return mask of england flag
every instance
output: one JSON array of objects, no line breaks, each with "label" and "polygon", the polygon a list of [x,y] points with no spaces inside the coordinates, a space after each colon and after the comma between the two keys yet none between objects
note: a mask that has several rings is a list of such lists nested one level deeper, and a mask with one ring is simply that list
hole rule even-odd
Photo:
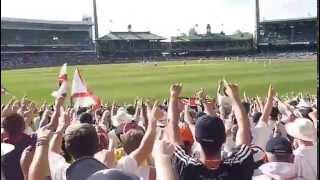
[{"label": "england flag", "polygon": [[59,77],[58,75],[58,80],[59,86],[61,86],[63,82],[63,81],[67,81],[67,63],[63,64],[60,70]]},{"label": "england flag", "polygon": [[93,106],[94,109],[98,108],[101,106],[101,102],[100,98],[92,94],[93,93],[89,91],[85,83],[80,74],[79,70],[76,68],[73,79],[72,84],[71,95],[71,99],[75,108],[84,107],[88,107]]}]

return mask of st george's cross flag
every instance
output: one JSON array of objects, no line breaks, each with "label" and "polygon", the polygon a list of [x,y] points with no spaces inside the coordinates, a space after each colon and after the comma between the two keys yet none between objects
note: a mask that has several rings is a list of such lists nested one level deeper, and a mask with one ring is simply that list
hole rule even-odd
[{"label": "st george's cross flag", "polygon": [[51,95],[56,98],[65,97],[66,97],[67,93],[67,88],[68,88],[67,84],[67,80],[64,80],[61,84],[58,90],[53,92],[52,93]]},{"label": "st george's cross flag", "polygon": [[101,106],[101,102],[100,98],[96,96],[91,92],[88,89],[84,81],[81,76],[79,71],[77,67],[74,73],[72,84],[71,95],[71,100],[75,108],[84,107],[88,107],[93,106],[94,109],[98,108]]},{"label": "st george's cross flag", "polygon": [[58,77],[58,81],[59,87],[62,85],[63,81],[67,81],[67,63],[66,63],[64,64],[63,64],[60,70],[59,76]]}]

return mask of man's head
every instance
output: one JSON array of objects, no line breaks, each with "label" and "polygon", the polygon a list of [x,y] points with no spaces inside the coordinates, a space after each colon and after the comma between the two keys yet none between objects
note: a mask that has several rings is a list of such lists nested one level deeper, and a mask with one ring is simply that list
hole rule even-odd
[{"label": "man's head", "polygon": [[82,112],[84,113],[81,113],[79,119],[80,123],[84,123],[93,124],[93,120],[92,115],[86,112]]},{"label": "man's head", "polygon": [[212,117],[207,115],[203,115],[196,121],[195,130],[195,137],[197,142],[199,142],[206,156],[212,156],[216,155],[220,152],[222,144],[224,143],[226,139],[225,128],[222,120],[218,117]]},{"label": "man's head", "polygon": [[260,112],[255,112],[252,117],[254,123],[258,123],[259,120],[262,115],[262,113]]},{"label": "man's head", "polygon": [[271,113],[270,116],[271,120],[277,120],[278,118],[279,111],[278,107],[272,107]]},{"label": "man's head", "polygon": [[98,136],[96,130],[94,126],[86,123],[82,124],[74,124],[69,126],[66,130],[64,139],[65,141],[65,146],[66,150],[74,159],[78,159],[82,157],[91,156],[92,156],[97,152],[99,143],[98,140]]},{"label": "man's head", "polygon": [[279,137],[274,137],[270,139],[267,143],[266,148],[267,157],[269,162],[287,162],[291,163],[293,160],[292,147],[290,142],[285,138],[281,136],[277,136]]},{"label": "man's head", "polygon": [[124,150],[127,153],[125,154],[129,154],[133,151],[138,148],[142,140],[144,135],[143,131],[136,129],[130,129],[130,130],[121,136],[121,138]]},{"label": "man's head", "polygon": [[127,107],[126,105],[126,111],[129,113],[127,114],[134,115],[135,113],[135,107],[132,105],[128,105]]},{"label": "man's head", "polygon": [[2,122],[2,126],[7,133],[11,135],[16,135],[23,132],[25,128],[25,124],[24,119],[23,117],[16,113],[12,113],[4,118]]}]

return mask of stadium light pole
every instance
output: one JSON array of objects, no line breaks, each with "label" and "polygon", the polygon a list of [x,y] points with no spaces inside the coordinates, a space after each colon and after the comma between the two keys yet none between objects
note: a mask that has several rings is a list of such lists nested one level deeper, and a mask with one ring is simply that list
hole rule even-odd
[{"label": "stadium light pole", "polygon": [[259,4],[259,0],[255,0],[255,7],[256,27],[255,32],[256,30],[255,36],[255,40],[256,48],[259,52],[259,48],[260,34],[260,11]]},{"label": "stadium light pole", "polygon": [[93,7],[94,23],[95,39],[95,48],[98,60],[99,58],[100,60],[100,48],[98,40],[99,39],[98,28],[98,19],[97,15],[96,0],[93,0]]}]

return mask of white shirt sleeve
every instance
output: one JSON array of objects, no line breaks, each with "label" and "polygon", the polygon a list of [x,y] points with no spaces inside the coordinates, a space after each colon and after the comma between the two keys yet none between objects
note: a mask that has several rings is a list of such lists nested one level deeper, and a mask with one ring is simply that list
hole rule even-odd
[{"label": "white shirt sleeve", "polygon": [[70,165],[71,164],[67,163],[62,155],[53,152],[49,152],[48,158],[49,160],[49,164],[51,179],[54,180],[66,180],[66,173],[67,169]]},{"label": "white shirt sleeve", "polygon": [[253,144],[258,146],[264,150],[265,150],[266,145],[269,139],[272,134],[272,128],[265,123],[261,121],[259,121],[255,127],[253,129],[252,134],[253,138],[252,142]]}]

